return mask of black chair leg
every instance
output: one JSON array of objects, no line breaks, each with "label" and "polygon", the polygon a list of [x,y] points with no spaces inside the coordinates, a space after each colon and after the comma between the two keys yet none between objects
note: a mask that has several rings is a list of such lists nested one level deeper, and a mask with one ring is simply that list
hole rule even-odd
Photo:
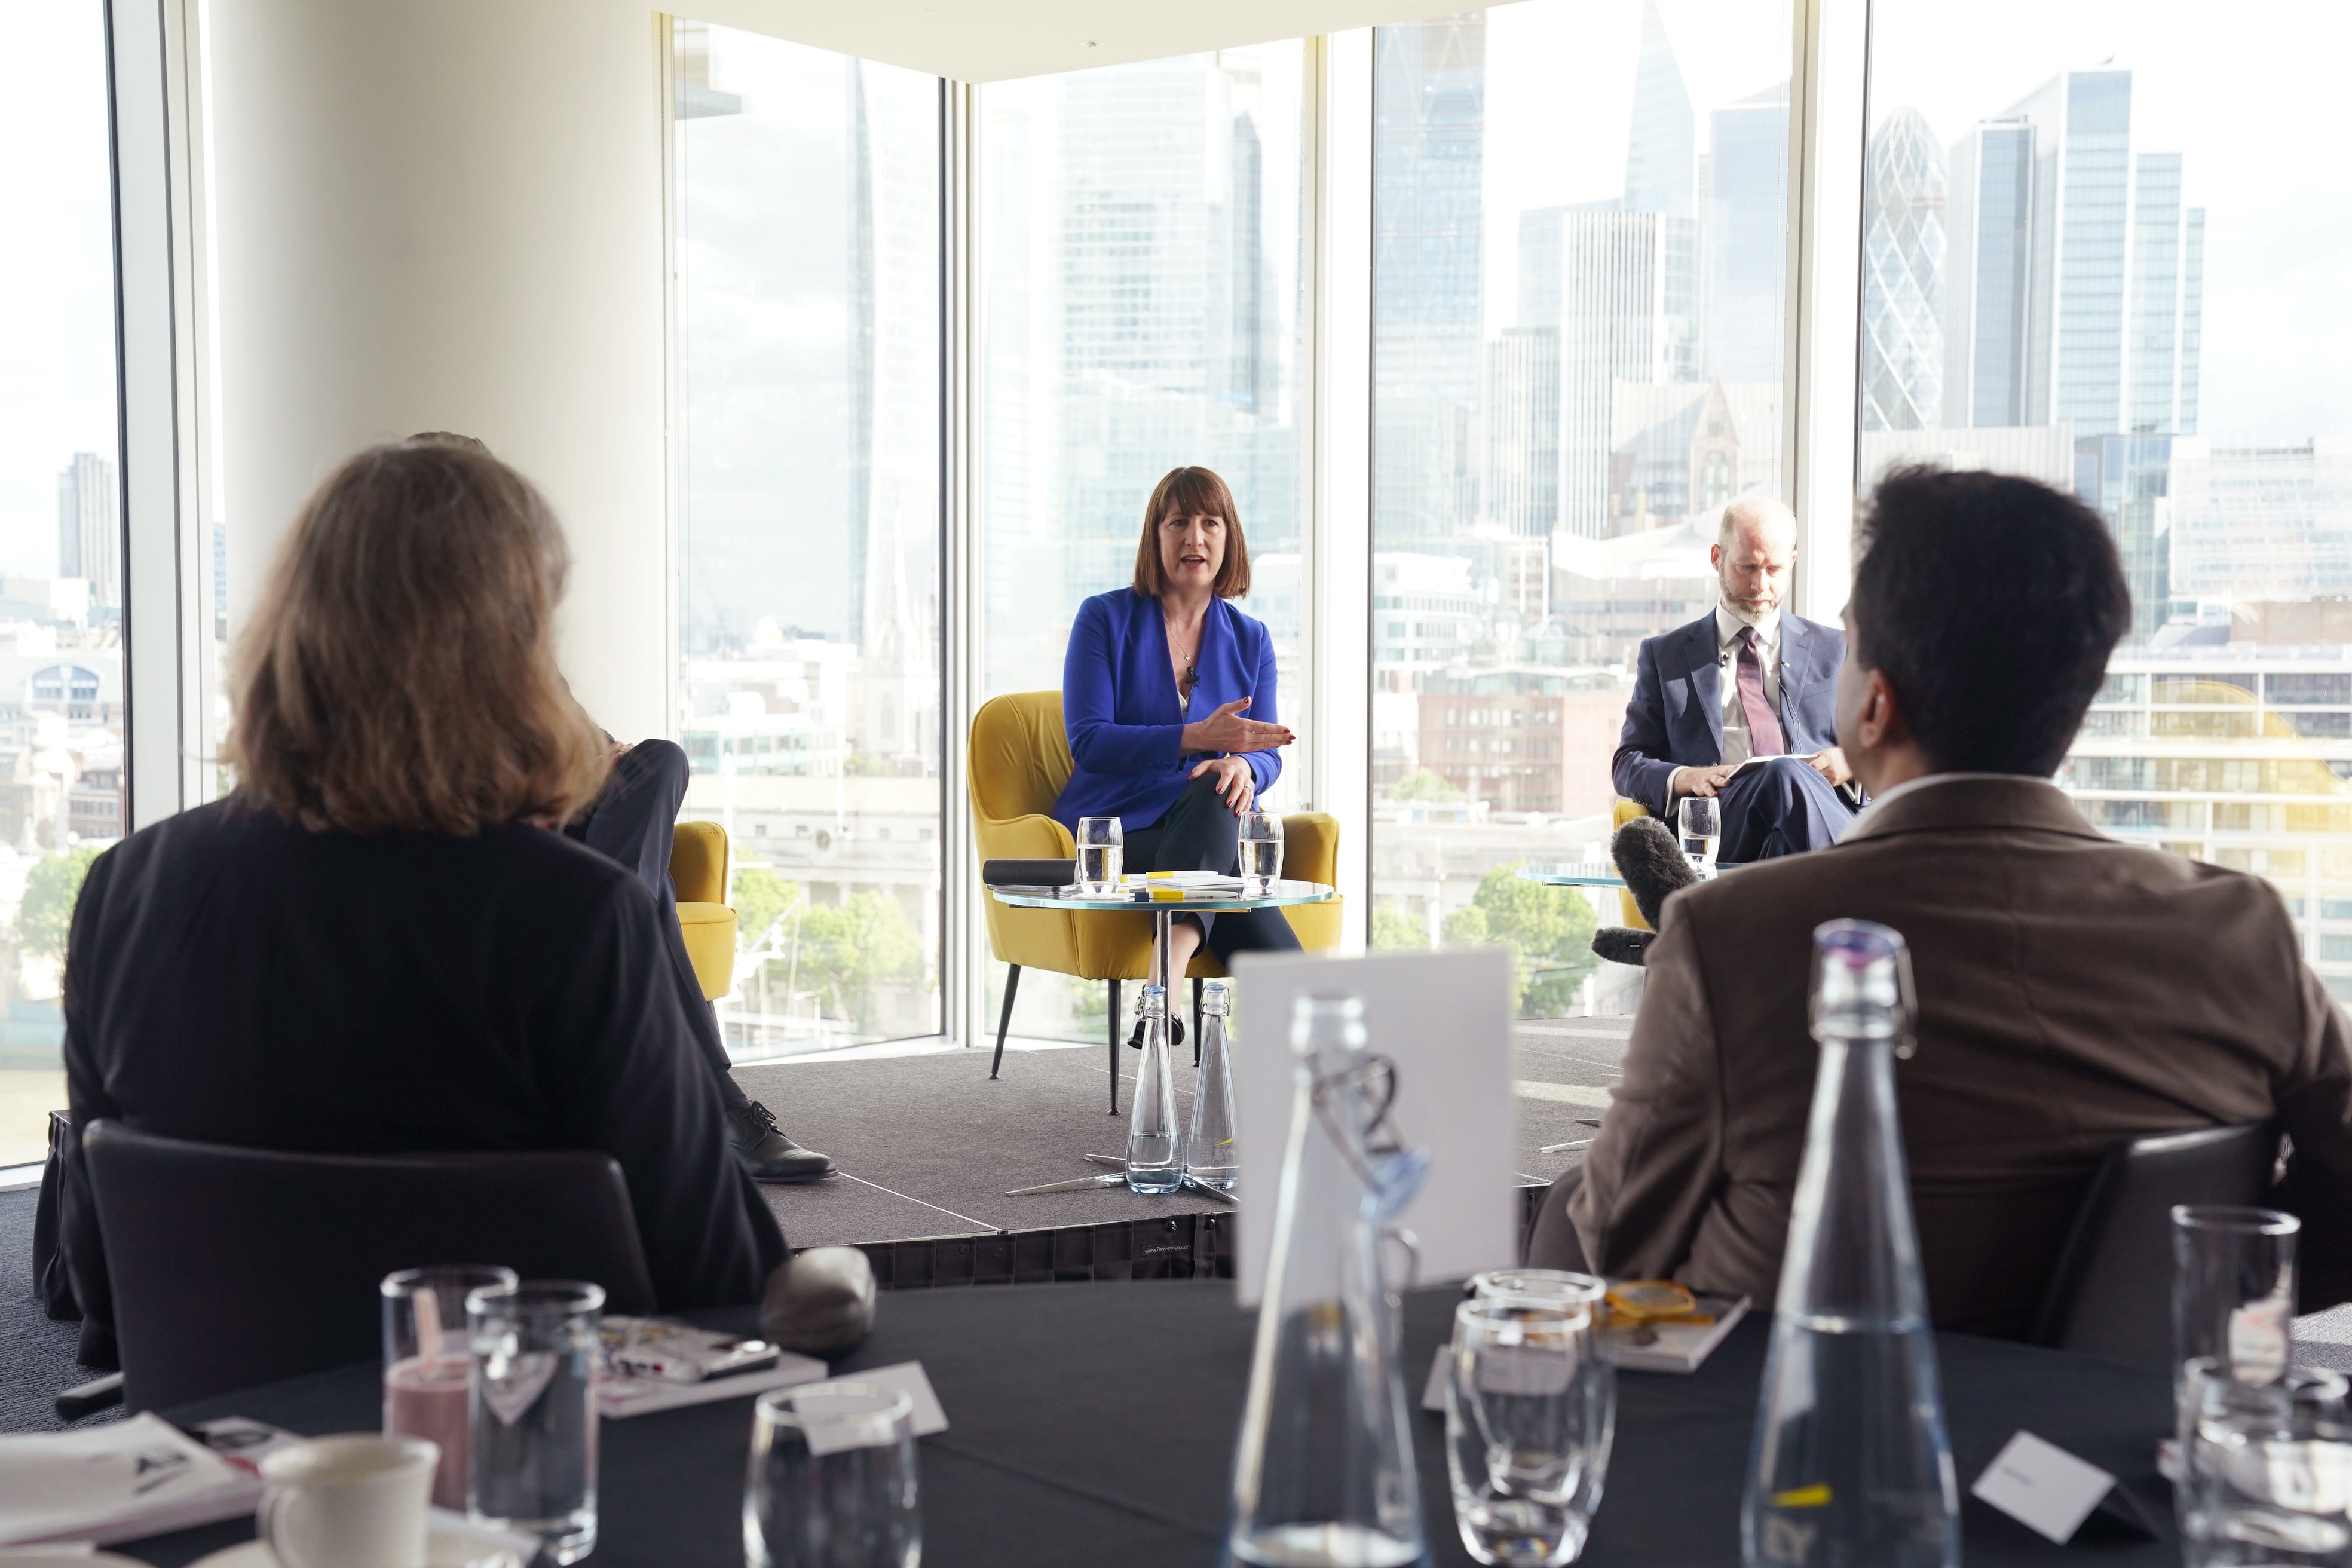
[{"label": "black chair leg", "polygon": [[1108,980],[1108,1017],[1107,1028],[1109,1106],[1109,1114],[1116,1116],[1118,1112],[1118,1089],[1120,1068],[1118,1028],[1120,1010],[1121,984],[1118,979]]},{"label": "black chair leg", "polygon": [[992,1067],[991,1079],[997,1079],[1001,1067],[1010,1019],[1013,1009],[1021,969],[1017,963],[1010,965],[1000,1018],[1000,1024]]},{"label": "black chair leg", "polygon": [[1196,1068],[1200,1066],[1203,992],[1204,983],[1202,977],[1194,976],[1191,980],[1192,998],[1192,1038],[1193,1063]]}]

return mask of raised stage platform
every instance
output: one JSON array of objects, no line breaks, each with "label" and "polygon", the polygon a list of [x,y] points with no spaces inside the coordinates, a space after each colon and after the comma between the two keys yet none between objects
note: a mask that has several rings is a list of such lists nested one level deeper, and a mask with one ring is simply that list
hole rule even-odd
[{"label": "raised stage platform", "polygon": [[[1007,1190],[1094,1173],[1082,1156],[1122,1152],[1127,1120],[1106,1113],[1100,1046],[1009,1049],[1001,1078],[989,1079],[990,1052],[980,1048],[847,1060],[812,1058],[738,1067],[745,1090],[768,1104],[794,1140],[834,1155],[842,1172],[821,1184],[763,1188],[793,1246],[864,1246],[890,1286],[1216,1273],[1225,1254],[1228,1206],[1190,1194],[1147,1198],[1111,1189],[1009,1198]],[[1545,1146],[1590,1138],[1617,1078],[1631,1020],[1572,1019],[1516,1026],[1517,1172],[1537,1187],[1580,1161],[1581,1151],[1540,1153]],[[1188,1114],[1193,1068],[1179,1053],[1178,1096]],[[1138,1053],[1127,1052],[1120,1104],[1131,1105]]]}]

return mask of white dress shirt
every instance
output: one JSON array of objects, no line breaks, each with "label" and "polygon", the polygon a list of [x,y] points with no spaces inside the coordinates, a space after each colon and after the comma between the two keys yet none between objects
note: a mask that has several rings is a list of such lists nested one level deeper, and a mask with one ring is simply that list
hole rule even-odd
[{"label": "white dress shirt", "polygon": [[[1718,671],[1722,740],[1721,764],[1737,766],[1753,754],[1753,742],[1738,685],[1738,637],[1749,626],[1719,604],[1714,613],[1718,646]],[[1780,613],[1777,608],[1754,625],[1765,698],[1778,714],[1780,690]],[[1684,768],[1669,777],[1669,800],[1676,796]]]}]

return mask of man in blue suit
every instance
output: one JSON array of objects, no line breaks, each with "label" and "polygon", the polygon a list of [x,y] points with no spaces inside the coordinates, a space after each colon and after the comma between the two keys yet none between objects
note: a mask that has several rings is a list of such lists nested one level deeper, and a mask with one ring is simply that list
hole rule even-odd
[{"label": "man in blue suit", "polygon": [[[1716,796],[1722,802],[1721,860],[1738,864],[1832,845],[1855,811],[1841,789],[1853,778],[1834,732],[1835,680],[1845,649],[1843,631],[1781,610],[1796,552],[1797,523],[1790,509],[1770,498],[1747,498],[1727,507],[1710,559],[1721,583],[1718,604],[1709,616],[1644,642],[1639,650],[1636,682],[1612,769],[1616,790],[1672,824],[1684,796]],[[1752,757],[1771,760],[1739,772]]]}]

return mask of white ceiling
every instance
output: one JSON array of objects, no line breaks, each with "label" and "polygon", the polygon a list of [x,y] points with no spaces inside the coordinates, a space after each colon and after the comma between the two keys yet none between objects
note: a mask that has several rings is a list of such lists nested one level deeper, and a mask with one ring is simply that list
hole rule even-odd
[{"label": "white ceiling", "polygon": [[677,14],[970,82],[1008,79],[1421,19],[1446,9],[1442,0],[695,0]]}]

